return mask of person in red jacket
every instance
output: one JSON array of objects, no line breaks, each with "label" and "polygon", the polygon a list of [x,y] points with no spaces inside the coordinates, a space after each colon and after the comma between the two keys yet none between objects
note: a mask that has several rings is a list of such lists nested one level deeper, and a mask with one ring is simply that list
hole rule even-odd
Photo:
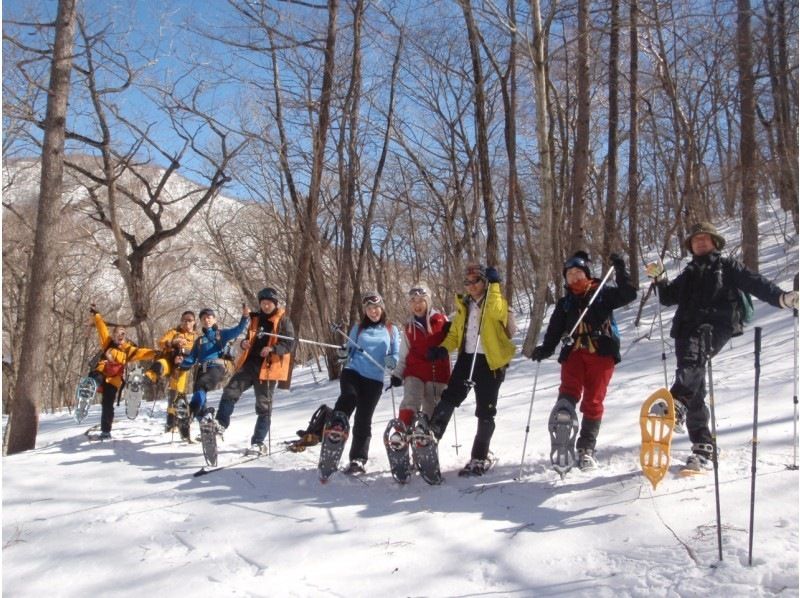
[{"label": "person in red jacket", "polygon": [[404,395],[399,410],[399,418],[410,428],[417,411],[421,410],[429,419],[432,415],[434,408],[447,384],[451,372],[449,357],[431,361],[426,358],[427,351],[443,341],[449,327],[449,323],[446,316],[432,308],[430,290],[423,284],[417,284],[408,291],[411,314],[404,327],[404,332],[401,336],[401,344],[398,365],[390,380],[393,386],[404,386]]}]

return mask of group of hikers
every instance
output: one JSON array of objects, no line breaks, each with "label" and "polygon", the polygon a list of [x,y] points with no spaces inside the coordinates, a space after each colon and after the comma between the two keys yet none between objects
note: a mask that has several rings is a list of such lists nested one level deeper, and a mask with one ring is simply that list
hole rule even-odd
[{"label": "group of hikers", "polygon": [[[464,272],[464,293],[457,295],[452,319],[434,308],[430,289],[420,282],[408,290],[408,317],[401,326],[388,321],[384,300],[378,292],[363,292],[361,320],[352,327],[338,355],[344,360],[339,395],[332,410],[354,418],[349,455],[350,471],[364,472],[369,453],[374,411],[383,393],[387,372],[391,386],[404,388],[398,416],[407,427],[416,417],[425,416],[436,440],[440,440],[457,408],[474,389],[477,424],[469,461],[462,471],[479,476],[491,465],[490,448],[501,385],[516,350],[511,338],[516,334],[515,317],[501,291],[501,277],[496,267],[469,263]],[[184,311],[179,325],[162,336],[157,350],[138,347],[127,340],[125,328],[117,325],[110,334],[100,314],[92,310],[104,354],[90,373],[102,394],[101,438],[110,438],[115,398],[128,363],[143,360],[153,361],[145,375],[152,383],[165,376],[169,381],[168,431],[175,425],[174,399],[185,392],[189,371],[194,368],[194,385],[189,407],[191,418],[212,418],[220,436],[229,425],[236,403],[246,389],[254,387],[257,416],[250,447],[261,454],[270,428],[273,397],[277,383],[288,379],[295,332],[272,286],[258,292],[259,312],[250,312],[245,304],[237,326],[219,330],[213,309],[200,310],[200,331],[196,330],[194,312]],[[742,334],[741,291],[778,308],[798,309],[798,291],[785,291],[734,259],[720,255],[726,241],[711,223],[701,222],[693,225],[683,242],[692,259],[674,280],[668,281],[661,263],[650,263],[645,270],[656,286],[661,305],[677,306],[670,333],[675,342],[676,372],[670,391],[675,401],[676,431],[687,430],[693,449],[685,467],[699,470],[709,468],[713,450],[705,388],[706,360],[716,355],[731,337]],[[588,253],[579,250],[563,263],[564,293],[551,316],[542,342],[529,357],[537,363],[553,355],[559,345],[560,383],[555,404],[579,408],[582,416],[576,442],[578,468],[589,471],[597,466],[595,450],[604,410],[604,401],[616,364],[621,361],[620,343],[613,312],[638,297],[622,256],[608,255],[615,284],[607,284],[611,270],[602,278],[595,277]],[[239,354],[216,411],[206,406],[206,393],[218,387],[226,374],[225,346],[239,337]],[[710,329],[710,347],[703,345]],[[457,355],[451,368],[451,352]]]}]

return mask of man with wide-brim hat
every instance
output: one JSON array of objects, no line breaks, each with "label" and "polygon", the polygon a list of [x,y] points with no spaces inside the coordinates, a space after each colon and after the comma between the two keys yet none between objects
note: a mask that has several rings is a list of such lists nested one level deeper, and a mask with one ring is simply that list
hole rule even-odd
[{"label": "man with wide-brim hat", "polygon": [[684,241],[684,245],[686,249],[694,254],[696,253],[692,248],[692,239],[699,235],[707,235],[715,247],[717,251],[721,251],[725,247],[726,241],[718,232],[715,226],[708,222],[699,222],[692,225],[689,234]]},{"label": "man with wide-brim hat", "polygon": [[692,452],[683,470],[689,473],[699,472],[711,466],[714,451],[713,440],[709,426],[709,411],[705,403],[705,371],[707,360],[717,354],[731,338],[742,334],[744,319],[742,293],[747,293],[777,308],[797,308],[798,294],[794,291],[786,292],[758,273],[750,271],[738,260],[720,255],[726,241],[709,222],[698,222],[692,226],[684,243],[693,258],[673,281],[667,281],[662,268],[656,263],[647,266],[648,275],[654,278],[661,304],[667,306],[677,305],[670,334],[675,339],[676,373],[670,392],[675,400],[676,423],[675,431],[687,430],[692,444]]}]

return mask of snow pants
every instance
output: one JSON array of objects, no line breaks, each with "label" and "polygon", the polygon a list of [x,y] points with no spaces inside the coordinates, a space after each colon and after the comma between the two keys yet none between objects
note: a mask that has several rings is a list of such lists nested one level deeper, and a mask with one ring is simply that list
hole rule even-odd
[{"label": "snow pants", "polygon": [[105,377],[101,372],[93,371],[88,375],[96,381],[98,389],[101,393],[101,432],[111,432],[114,416],[114,403],[120,389],[109,383],[105,383]]},{"label": "snow pants", "polygon": [[351,461],[356,460],[366,462],[371,438],[371,430],[373,414],[383,392],[383,382],[364,377],[352,369],[346,368],[342,370],[340,381],[340,394],[334,407],[334,411],[341,411],[347,415],[348,419],[355,412],[354,420],[351,432],[352,439],[350,449],[349,457]]},{"label": "snow pants", "polygon": [[259,381],[260,362],[248,359],[239,371],[234,374],[224,388],[216,417],[217,421],[226,429],[230,424],[230,419],[233,413],[236,403],[244,392],[252,386],[255,392],[255,409],[257,416],[256,422],[251,440],[251,444],[263,443],[269,431],[271,423],[271,414],[274,391],[277,385],[276,381]]},{"label": "snow pants", "polygon": [[199,419],[204,414],[206,401],[206,396],[208,391],[215,390],[223,379],[226,372],[224,364],[215,362],[208,364],[201,364],[196,372],[192,397],[190,403],[190,411]]},{"label": "snow pants", "polygon": [[441,439],[454,411],[466,398],[474,384],[476,404],[475,415],[479,420],[471,454],[472,458],[483,460],[488,457],[490,443],[495,427],[496,408],[500,387],[505,377],[505,367],[495,370],[491,370],[484,354],[478,353],[475,357],[475,363],[472,375],[472,384],[468,383],[474,353],[459,353],[452,371],[447,387],[444,391],[431,419],[431,428],[437,439]]},{"label": "snow pants", "polygon": [[[677,363],[675,379],[670,391],[675,400],[681,401],[687,408],[686,426],[691,442],[695,444],[701,443],[712,444],[711,432],[709,428],[709,412],[705,402],[706,391],[705,378],[707,360],[703,350],[704,344],[702,332],[698,328],[688,336],[675,339],[675,351]],[[712,335],[710,357],[715,356],[730,339],[732,333],[728,330],[713,330]]]},{"label": "snow pants", "polygon": [[399,407],[399,418],[408,426],[411,424],[417,411],[421,411],[429,418],[432,416],[435,406],[438,402],[446,385],[446,384],[438,382],[426,382],[414,376],[405,376],[403,383],[404,392],[402,400]]}]

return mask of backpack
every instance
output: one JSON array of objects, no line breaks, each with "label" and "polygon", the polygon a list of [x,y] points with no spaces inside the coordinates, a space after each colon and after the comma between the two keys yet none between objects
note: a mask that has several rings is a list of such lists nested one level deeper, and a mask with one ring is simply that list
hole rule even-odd
[{"label": "backpack", "polygon": [[749,323],[753,320],[755,308],[750,294],[740,290],[737,290],[736,305],[740,316],[740,320],[743,325]]}]

